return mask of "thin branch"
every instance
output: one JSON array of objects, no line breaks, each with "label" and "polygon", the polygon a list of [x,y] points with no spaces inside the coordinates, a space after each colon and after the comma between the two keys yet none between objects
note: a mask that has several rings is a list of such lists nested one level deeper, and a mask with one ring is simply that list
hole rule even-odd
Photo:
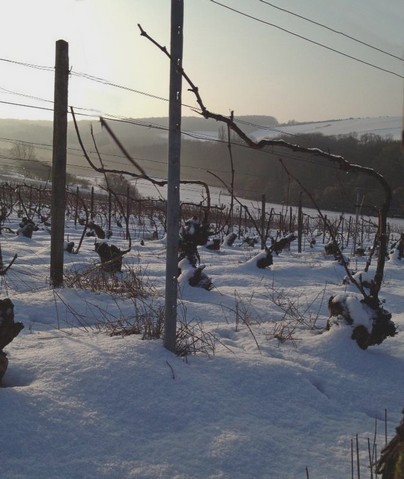
[{"label": "thin branch", "polygon": [[[125,220],[126,230],[126,236],[128,239],[129,244],[128,249],[121,254],[125,254],[131,250],[132,245],[132,241],[129,228],[129,218],[126,214],[123,205],[118,196],[110,187],[109,183],[108,176],[104,170],[104,177],[108,191],[113,195],[119,206],[122,214]],[[98,146],[95,139],[92,126],[91,127],[91,134],[94,146],[101,165],[102,169],[105,170],[102,158],[99,151]]]},{"label": "thin branch", "polygon": [[247,206],[243,205],[243,204],[237,197],[233,195],[232,191],[225,182],[224,180],[214,173],[207,169],[207,173],[211,174],[213,176],[222,183],[222,185],[226,188],[230,195],[232,195],[235,202],[242,208],[244,208],[249,218],[253,224],[261,240],[264,233],[265,232],[261,232],[260,226],[258,224],[255,220],[255,219],[250,212]]},{"label": "thin branch", "polygon": [[100,120],[101,124],[107,131],[121,151],[132,165],[140,171],[140,176],[145,178],[149,178],[145,171],[130,155],[112,130],[109,126],[107,122],[101,117]]},{"label": "thin branch", "polygon": [[[267,146],[279,146],[287,148],[297,152],[309,153],[315,156],[320,156],[334,161],[338,160],[340,164],[341,169],[348,171],[351,166],[342,156],[334,155],[323,151],[317,148],[306,148],[295,144],[291,144],[283,140],[273,140],[263,139],[257,142],[251,139],[235,122],[233,116],[228,117],[209,111],[206,107],[199,92],[199,89],[193,82],[182,67],[176,66],[189,86],[189,91],[193,93],[200,108],[200,114],[207,119],[212,119],[224,123],[233,131],[250,147],[256,149],[261,149]],[[173,60],[166,47],[162,46],[155,40],[138,24],[142,36],[143,36],[160,49],[172,62]]]},{"label": "thin branch", "polygon": [[0,271],[0,276],[4,276],[11,267],[17,258],[17,254],[15,254],[13,258],[9,264],[6,268],[2,268]]},{"label": "thin branch", "polygon": [[[78,127],[73,108],[70,107],[77,137],[85,158],[91,167],[96,171],[103,174],[107,173],[127,175],[139,179],[144,179],[156,186],[163,187],[168,184],[168,180],[157,180],[147,175],[143,169],[135,162],[120,142],[107,124],[105,120],[101,118],[101,121],[103,125],[111,135],[117,145],[125,155],[129,162],[139,170],[142,174],[130,172],[126,170],[119,170],[101,167],[97,167],[91,160],[85,149]],[[211,205],[211,198],[209,186],[205,182],[198,180],[181,180],[179,184],[189,184],[198,185],[204,188],[206,193],[206,200],[207,204],[204,208],[205,213],[204,222],[207,223]]]},{"label": "thin branch", "polygon": [[301,182],[301,181],[288,170],[283,161],[279,159],[280,162],[285,171],[304,191],[308,196],[317,210],[322,220],[327,228],[332,239],[337,249],[339,255],[341,259],[341,262],[348,276],[350,281],[354,284],[364,297],[367,300],[368,296],[364,290],[363,286],[355,280],[348,267],[347,263],[335,237],[333,229],[323,214],[316,201],[313,196]]},{"label": "thin branch", "polygon": [[[390,208],[392,197],[391,189],[389,185],[382,175],[372,168],[350,163],[341,156],[328,153],[318,148],[308,148],[298,145],[289,143],[281,139],[263,139],[257,142],[253,140],[237,125],[232,117],[227,117],[220,114],[210,112],[204,104],[198,88],[186,73],[183,68],[177,65],[178,70],[190,87],[189,89],[195,96],[196,101],[200,108],[200,114],[207,119],[212,119],[224,123],[233,131],[250,147],[254,149],[261,149],[267,146],[277,146],[289,149],[295,152],[304,153],[323,158],[338,164],[341,170],[347,172],[351,172],[355,171],[375,178],[384,190],[385,200],[379,211],[379,221],[380,229],[379,234],[380,253],[378,259],[376,271],[371,288],[371,297],[378,304],[378,294],[380,290],[383,278],[385,262],[385,258],[387,250],[387,214]],[[145,32],[142,27],[138,24],[141,34],[161,50],[170,60],[170,62],[174,62],[166,47],[162,46]]]}]

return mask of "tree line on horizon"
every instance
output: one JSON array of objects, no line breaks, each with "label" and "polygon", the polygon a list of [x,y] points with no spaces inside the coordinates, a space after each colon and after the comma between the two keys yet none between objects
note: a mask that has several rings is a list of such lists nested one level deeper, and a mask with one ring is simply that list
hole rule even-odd
[{"label": "tree line on horizon", "polygon": [[[304,207],[314,207],[312,201],[288,175],[280,159],[311,195],[322,209],[340,212],[354,212],[359,207],[363,214],[374,215],[382,199],[380,188],[372,179],[364,175],[348,175],[323,159],[292,152],[281,147],[268,147],[263,150],[255,150],[248,148],[232,135],[230,149],[227,140],[227,132],[219,129],[218,141],[202,140],[182,138],[181,173],[182,179],[193,180],[202,180],[213,186],[232,186],[230,157],[232,158],[234,170],[234,193],[240,198],[259,200],[265,195],[266,201],[290,206],[297,205],[301,197]],[[404,186],[401,181],[404,176],[403,150],[399,141],[373,134],[357,135],[326,136],[320,133],[312,134],[294,134],[292,140],[289,135],[278,138],[308,148],[317,148],[333,154],[342,156],[350,162],[372,168],[384,176],[392,189],[393,199],[390,214],[394,216],[404,216]],[[139,133],[130,135],[130,125],[120,125],[117,133],[122,135],[125,146],[134,157],[141,159],[142,165],[150,176],[164,178],[167,174],[167,141],[163,135],[157,136],[153,129],[153,139],[145,137],[141,142]],[[25,158],[19,165],[27,176],[31,170],[34,177],[49,176],[49,164],[45,167],[41,164],[43,152],[31,146],[11,145],[2,148],[2,153],[14,157]],[[107,153],[113,153],[110,144],[100,141],[100,148]],[[90,142],[87,121],[82,131]],[[74,144],[74,135],[69,135],[70,143]],[[42,123],[40,127],[45,133],[46,129]],[[49,153],[44,161],[49,161]],[[193,128],[196,123],[192,121]]]},{"label": "tree line on horizon", "polygon": [[[259,200],[265,195],[266,201],[290,206],[297,205],[301,197],[304,206],[312,208],[314,206],[308,195],[290,178],[282,165],[281,160],[300,181],[322,209],[340,212],[355,212],[359,206],[361,212],[366,215],[375,215],[384,195],[378,183],[367,175],[348,174],[321,158],[290,152],[281,147],[269,147],[263,150],[255,150],[248,148],[234,138],[231,139],[231,153],[234,169],[234,193],[240,198]],[[404,217],[404,165],[402,148],[399,141],[372,134],[343,136],[327,136],[320,134],[302,134],[293,136],[293,143],[309,148],[317,148],[333,154],[342,156],[351,163],[372,168],[384,176],[392,189],[393,197],[391,215]],[[229,147],[226,142],[182,140],[181,169],[183,179],[197,179],[205,181],[211,185],[231,188],[231,167]],[[137,154],[150,160],[148,165],[153,172],[165,174],[166,164],[158,160],[166,157],[166,144],[155,144],[141,147],[136,149]],[[290,142],[290,137],[283,137],[286,141]]]}]

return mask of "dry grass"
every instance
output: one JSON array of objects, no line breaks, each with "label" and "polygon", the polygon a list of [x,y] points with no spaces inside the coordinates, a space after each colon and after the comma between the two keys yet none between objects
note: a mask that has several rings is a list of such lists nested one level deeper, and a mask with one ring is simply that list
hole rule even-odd
[{"label": "dry grass", "polygon": [[124,265],[122,273],[111,273],[106,271],[98,264],[89,267],[81,271],[77,271],[71,270],[65,273],[64,284],[66,287],[86,290],[94,292],[102,292],[111,294],[115,296],[130,298],[145,298],[155,295],[154,287],[145,279],[144,274],[140,266],[135,267],[128,265]]}]

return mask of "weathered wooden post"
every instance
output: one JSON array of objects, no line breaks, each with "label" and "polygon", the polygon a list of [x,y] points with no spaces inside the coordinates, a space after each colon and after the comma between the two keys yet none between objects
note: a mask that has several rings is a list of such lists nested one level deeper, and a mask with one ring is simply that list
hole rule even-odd
[{"label": "weathered wooden post", "polygon": [[184,9],[183,0],[171,0],[171,52],[170,75],[169,122],[168,182],[167,197],[167,246],[166,269],[165,300],[165,323],[164,346],[169,350],[175,353],[176,341],[177,306],[178,284],[177,280],[178,266],[178,252],[180,217],[180,169],[181,135],[182,65],[183,41],[183,23]]},{"label": "weathered wooden post", "polygon": [[266,212],[266,199],[265,194],[262,195],[261,208],[261,249],[264,250],[266,246],[266,226],[265,222]]},{"label": "weathered wooden post", "polygon": [[76,195],[75,208],[74,221],[74,225],[76,229],[78,219],[79,201],[79,188],[77,185],[76,190]]},{"label": "weathered wooden post", "polygon": [[289,212],[289,230],[290,234],[292,232],[294,228],[293,221],[293,211],[291,206],[290,205]]},{"label": "weathered wooden post", "polygon": [[92,221],[95,217],[94,210],[94,187],[91,188],[90,205],[90,218]]},{"label": "weathered wooden post", "polygon": [[112,195],[111,191],[108,191],[108,230],[111,231],[112,229],[112,223],[111,225],[112,217]]},{"label": "weathered wooden post", "polygon": [[302,246],[303,226],[303,222],[302,201],[302,193],[301,191],[299,196],[298,211],[298,253],[302,253]]},{"label": "weathered wooden post", "polygon": [[69,68],[68,44],[65,40],[57,40],[56,45],[55,80],[54,91],[53,148],[52,173],[52,197],[51,220],[51,247],[50,278],[52,287],[59,287],[63,286],[64,242],[65,216],[66,163],[67,139],[68,84]]},{"label": "weathered wooden post", "polygon": [[128,184],[126,194],[126,210],[127,226],[125,235],[125,239],[128,239],[128,235],[130,220],[131,204],[130,191],[130,187]]},{"label": "weathered wooden post", "polygon": [[324,215],[323,220],[323,241],[322,239],[323,244],[325,243],[325,239],[327,230],[327,215]]}]

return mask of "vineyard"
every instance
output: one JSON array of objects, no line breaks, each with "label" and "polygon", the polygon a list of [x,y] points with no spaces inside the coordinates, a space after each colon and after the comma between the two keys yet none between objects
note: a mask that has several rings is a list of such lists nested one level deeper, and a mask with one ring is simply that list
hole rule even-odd
[{"label": "vineyard", "polygon": [[[2,298],[12,300],[15,319],[25,327],[5,349],[10,364],[3,378],[1,420],[10,440],[1,453],[3,477],[40,477],[46,474],[40,457],[47,454],[46,473],[52,477],[140,477],[144,478],[287,477],[370,477],[382,448],[394,433],[402,406],[401,381],[403,341],[401,333],[363,351],[351,338],[352,327],[340,324],[329,328],[329,297],[359,292],[346,279],[346,271],[336,252],[325,248],[337,239],[353,273],[362,271],[369,259],[377,227],[375,218],[327,214],[287,207],[263,205],[238,203],[231,212],[227,203],[212,206],[209,212],[210,241],[197,247],[202,272],[209,278],[209,288],[192,286],[189,264],[180,261],[177,357],[163,348],[166,202],[141,196],[133,189],[122,192],[72,188],[67,193],[63,289],[49,287],[50,223],[50,191],[47,185],[5,183],[0,186],[1,220]],[[403,273],[397,247],[401,237],[401,223],[392,221],[389,225],[389,254],[381,296],[399,332],[404,320],[401,296]],[[111,272],[95,249],[97,244],[113,245],[124,253],[119,271]],[[196,196],[196,200],[182,205],[182,224],[206,214],[205,198]],[[262,254],[259,231],[265,231],[266,246],[272,250],[272,264],[260,269],[256,264]],[[26,445],[22,458],[13,446],[23,441]],[[368,269],[373,272],[376,253]],[[273,247],[288,238],[279,250]],[[367,322],[363,309],[359,320]]]},{"label": "vineyard", "polygon": [[[134,239],[151,238],[160,239],[166,234],[166,201],[162,198],[142,197],[130,183],[126,192],[113,193],[93,188],[87,189],[76,187],[68,187],[66,194],[66,220],[72,222],[75,228],[79,225],[85,225],[91,221],[107,231],[125,226],[123,218],[127,217],[129,230]],[[217,231],[222,240],[225,232],[236,231],[239,238],[246,235],[258,235],[254,225],[263,223],[267,238],[272,234],[279,236],[299,229],[298,208],[290,206],[267,206],[263,216],[260,202],[246,201],[237,205],[230,211],[229,205],[224,204],[210,206],[208,220],[213,226],[213,232]],[[377,229],[377,219],[370,217],[329,213],[322,217],[314,210],[306,209],[302,212],[301,233],[308,246],[314,237],[318,236],[325,245],[331,238],[326,222],[330,224],[343,248],[372,241]],[[45,226],[50,217],[51,203],[51,187],[22,183],[5,182],[0,185],[0,203],[2,214],[1,219],[3,228],[7,223],[7,219],[15,216],[32,220],[39,225]],[[182,203],[181,216],[183,220],[195,216],[202,219],[206,214],[207,206],[202,194],[195,190],[193,202]],[[401,231],[402,225],[399,219],[394,219],[388,224],[391,243],[396,241]]]}]

